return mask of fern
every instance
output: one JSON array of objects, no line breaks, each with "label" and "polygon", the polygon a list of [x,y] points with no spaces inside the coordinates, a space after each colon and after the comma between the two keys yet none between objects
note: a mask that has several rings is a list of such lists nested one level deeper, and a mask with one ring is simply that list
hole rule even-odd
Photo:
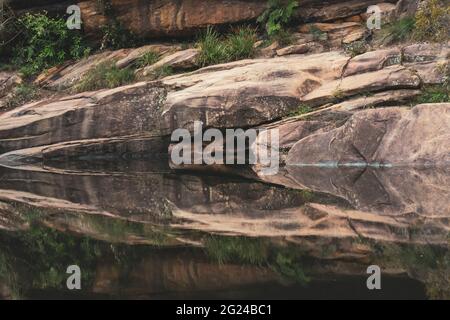
[{"label": "fern", "polygon": [[285,1],[281,0],[268,0],[268,7],[262,15],[258,19],[258,23],[265,24],[265,28],[269,36],[275,36],[283,31],[285,26],[289,23],[295,10],[299,6],[298,1],[294,0],[289,0]]}]

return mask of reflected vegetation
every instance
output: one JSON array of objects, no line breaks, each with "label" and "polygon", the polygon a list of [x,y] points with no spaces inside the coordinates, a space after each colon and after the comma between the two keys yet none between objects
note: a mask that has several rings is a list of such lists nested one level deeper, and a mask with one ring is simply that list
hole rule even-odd
[{"label": "reflected vegetation", "polygon": [[[0,169],[0,296],[7,299],[48,298],[265,298],[417,298],[450,299],[449,197],[444,198],[450,188],[443,172],[400,171],[342,172],[304,171],[299,168],[290,171],[297,184],[287,187],[248,179],[152,172],[103,174]],[[367,267],[373,264],[379,265],[383,272],[382,291],[370,292],[366,289]],[[82,269],[82,291],[66,290],[66,268],[74,263]],[[423,196],[417,190],[428,191]]]}]

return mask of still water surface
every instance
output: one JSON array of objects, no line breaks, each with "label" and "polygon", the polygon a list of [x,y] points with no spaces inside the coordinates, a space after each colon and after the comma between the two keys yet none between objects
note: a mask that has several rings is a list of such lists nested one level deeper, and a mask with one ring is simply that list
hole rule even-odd
[{"label": "still water surface", "polygon": [[[0,296],[7,299],[54,298],[196,299],[200,298],[263,299],[360,298],[367,299],[388,298],[433,299],[450,298],[450,257],[449,246],[450,216],[450,171],[443,169],[358,169],[292,168],[289,178],[267,183],[250,179],[174,173],[166,168],[148,169],[138,163],[111,168],[99,165],[94,168],[79,167],[0,169]],[[66,287],[66,267],[74,264],[80,266],[82,273],[82,291],[69,292]],[[368,291],[366,268],[371,265],[379,265],[382,271],[382,290]]]}]

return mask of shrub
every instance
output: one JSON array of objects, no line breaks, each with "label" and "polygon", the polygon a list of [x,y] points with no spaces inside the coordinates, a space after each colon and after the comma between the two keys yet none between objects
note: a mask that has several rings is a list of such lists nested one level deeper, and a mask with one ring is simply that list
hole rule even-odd
[{"label": "shrub", "polygon": [[284,30],[284,28],[290,21],[294,12],[294,8],[298,7],[298,2],[295,0],[268,0],[268,9],[258,18],[258,22],[265,24],[265,28],[267,33],[270,37],[275,36]]},{"label": "shrub", "polygon": [[79,85],[78,85],[73,89],[78,92],[96,90],[106,88],[113,88],[133,82],[135,78],[134,70],[128,68],[120,69],[116,67],[115,62],[111,61],[107,61],[100,64],[93,69],[87,72],[87,73],[83,78]]},{"label": "shrub", "polygon": [[160,55],[157,53],[152,51],[148,51],[150,52],[147,52],[143,55],[137,60],[137,66],[140,68],[155,64],[159,59]]},{"label": "shrub", "polygon": [[426,41],[424,40],[430,41],[429,40],[438,42],[443,41],[447,41],[449,37],[450,15],[450,6],[443,4],[438,0],[430,0],[421,2],[415,16],[415,35],[416,39]]},{"label": "shrub", "polygon": [[197,43],[197,47],[199,47],[201,51],[197,61],[201,66],[213,65],[252,57],[254,53],[254,49],[253,46],[256,39],[256,31],[249,27],[241,27],[233,30],[231,34],[223,40],[213,28],[209,27],[201,37]]},{"label": "shrub", "polygon": [[48,17],[45,12],[33,14],[28,13],[19,19],[19,23],[23,24],[23,29],[21,41],[14,47],[14,64],[18,66],[22,66],[21,70],[27,77],[38,73],[48,68],[61,63],[69,59],[79,59],[88,54],[91,50],[85,46],[78,31],[68,29],[65,20]]}]

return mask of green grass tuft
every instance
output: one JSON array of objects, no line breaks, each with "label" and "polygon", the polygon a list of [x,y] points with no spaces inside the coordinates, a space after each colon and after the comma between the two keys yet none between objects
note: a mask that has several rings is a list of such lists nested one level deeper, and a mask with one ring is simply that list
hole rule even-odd
[{"label": "green grass tuft", "polygon": [[115,62],[108,61],[100,64],[90,71],[84,76],[82,80],[74,89],[77,92],[90,91],[107,88],[113,88],[128,84],[135,80],[135,75],[133,69],[129,68],[120,69],[116,67]]},{"label": "green grass tuft", "polygon": [[201,51],[197,61],[202,67],[212,65],[229,62],[241,59],[250,58],[254,55],[254,50],[253,46],[256,39],[256,31],[249,27],[243,27],[235,29],[226,38],[222,38],[217,31],[210,27],[208,27],[205,33],[200,38],[197,43],[197,46]]},{"label": "green grass tuft", "polygon": [[152,65],[159,61],[160,55],[157,53],[152,51],[148,51],[150,52],[147,52],[138,59],[136,64],[138,68],[141,68]]}]

